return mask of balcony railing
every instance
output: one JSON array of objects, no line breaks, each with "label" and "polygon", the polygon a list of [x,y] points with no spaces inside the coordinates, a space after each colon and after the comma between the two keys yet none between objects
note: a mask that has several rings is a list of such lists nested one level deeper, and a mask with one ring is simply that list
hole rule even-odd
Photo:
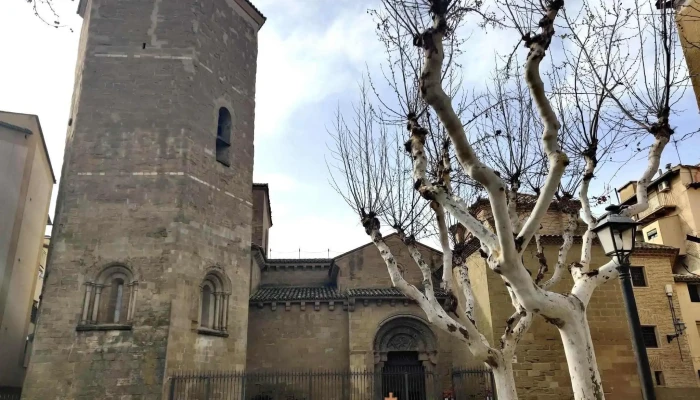
[{"label": "balcony railing", "polygon": [[647,223],[651,222],[665,212],[675,209],[676,206],[674,198],[670,192],[656,192],[655,194],[651,194],[648,199],[649,206],[645,211],[641,212],[636,216],[636,220],[640,222]]}]

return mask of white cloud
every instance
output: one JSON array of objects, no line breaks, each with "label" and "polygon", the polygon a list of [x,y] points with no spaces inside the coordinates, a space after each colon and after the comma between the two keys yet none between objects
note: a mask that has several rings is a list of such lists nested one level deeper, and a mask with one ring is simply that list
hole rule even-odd
[{"label": "white cloud", "polygon": [[323,31],[317,32],[304,26],[293,30],[288,34],[283,34],[281,29],[273,26],[264,26],[259,35],[259,51],[256,96],[256,138],[285,133],[286,125],[299,108],[324,101],[333,95],[354,87],[361,77],[366,62],[370,63],[382,53],[376,50],[379,45],[374,37],[374,26],[370,17],[365,13],[344,13],[337,16]]}]

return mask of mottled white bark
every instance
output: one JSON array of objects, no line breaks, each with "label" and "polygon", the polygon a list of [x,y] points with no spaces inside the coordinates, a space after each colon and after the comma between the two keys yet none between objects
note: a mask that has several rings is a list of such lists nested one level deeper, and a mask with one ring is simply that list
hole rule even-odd
[{"label": "mottled white bark", "polygon": [[566,212],[565,217],[566,220],[563,235],[563,244],[560,246],[557,259],[552,277],[543,284],[542,283],[542,288],[549,289],[558,283],[564,275],[566,270],[565,264],[568,253],[572,246],[574,237],[574,234],[577,227],[577,215]]},{"label": "mottled white bark", "polygon": [[595,160],[588,156],[585,156],[585,166],[583,179],[579,191],[579,199],[582,205],[581,212],[582,220],[586,223],[587,229],[583,236],[581,253],[579,262],[584,273],[590,268],[592,246],[595,235],[592,230],[596,225],[596,220],[593,216],[591,210],[588,190],[594,173],[596,164]]},{"label": "mottled white bark", "polygon": [[542,139],[543,147],[548,160],[549,166],[548,174],[544,185],[541,189],[536,203],[516,240],[520,242],[523,251],[539,228],[541,221],[548,209],[554,197],[566,167],[569,163],[568,157],[560,148],[558,142],[558,132],[560,128],[560,124],[554,111],[546,95],[539,68],[541,62],[545,55],[554,34],[554,21],[563,2],[556,7],[552,1],[544,17],[540,22],[541,32],[525,43],[530,50],[525,64],[525,79],[544,127]]},{"label": "mottled white bark", "polygon": [[444,208],[437,202],[432,202],[431,207],[435,213],[436,217],[436,222],[438,227],[439,241],[441,246],[442,252],[443,267],[442,280],[443,289],[450,293],[454,290],[453,265],[453,254],[450,246],[449,235]]},{"label": "mottled white bark", "polygon": [[462,258],[460,263],[456,266],[459,276],[458,284],[461,288],[464,299],[465,299],[464,310],[466,317],[473,322],[475,321],[474,316],[475,301],[467,266],[466,261]]},{"label": "mottled white bark", "polygon": [[637,182],[637,187],[636,191],[637,199],[637,204],[623,210],[620,214],[627,216],[634,216],[648,208],[648,194],[647,189],[655,174],[658,169],[660,162],[660,158],[663,150],[669,141],[670,132],[656,133],[655,140],[650,149],[648,156],[648,162],[647,167],[641,177]]},{"label": "mottled white bark", "polygon": [[599,373],[584,304],[574,297],[570,297],[573,310],[565,320],[557,321],[566,357],[575,399],[596,400],[601,400],[605,399],[601,378]]},{"label": "mottled white bark", "polygon": [[512,365],[512,355],[510,360],[503,359],[503,360],[498,367],[492,369],[494,377],[494,383],[496,387],[498,399],[518,399],[517,393]]},{"label": "mottled white bark", "polygon": [[436,202],[443,207],[480,241],[489,248],[497,248],[497,236],[487,228],[472,215],[468,211],[468,206],[466,202],[457,196],[452,195],[447,192],[443,186],[433,185],[427,177],[426,169],[427,167],[427,158],[425,152],[425,140],[427,133],[425,129],[421,127],[415,117],[409,116],[409,120],[408,124],[411,135],[407,143],[413,159],[413,178],[416,183],[417,188],[426,199]]}]

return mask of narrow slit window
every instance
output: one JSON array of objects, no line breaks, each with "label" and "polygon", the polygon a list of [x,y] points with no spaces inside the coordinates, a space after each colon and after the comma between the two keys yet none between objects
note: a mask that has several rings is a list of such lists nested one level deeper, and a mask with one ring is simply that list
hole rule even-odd
[{"label": "narrow slit window", "polygon": [[231,145],[231,139],[232,121],[230,112],[224,107],[220,107],[218,114],[218,119],[216,143],[216,157],[217,161],[226,166],[230,166],[230,156],[229,152]]},{"label": "narrow slit window", "polygon": [[662,371],[654,371],[655,378],[655,382],[656,386],[665,386],[665,382],[664,378],[663,373]]}]

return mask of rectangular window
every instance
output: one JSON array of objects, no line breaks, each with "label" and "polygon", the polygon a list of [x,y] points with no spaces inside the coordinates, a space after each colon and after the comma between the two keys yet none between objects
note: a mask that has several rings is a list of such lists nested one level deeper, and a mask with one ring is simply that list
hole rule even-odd
[{"label": "rectangular window", "polygon": [[689,294],[690,296],[691,302],[700,302],[700,285],[698,284],[694,284],[688,283],[687,285]]},{"label": "rectangular window", "polygon": [[641,326],[643,340],[646,348],[658,348],[658,344],[655,330],[655,326]]},{"label": "rectangular window", "polygon": [[646,280],[645,278],[644,267],[638,266],[631,266],[630,269],[631,279],[633,286],[638,287],[643,287],[647,286]]},{"label": "rectangular window", "polygon": [[662,371],[654,371],[655,382],[656,386],[665,386],[665,383],[663,373]]},{"label": "rectangular window", "polygon": [[655,228],[656,229],[651,229],[651,230],[647,232],[647,240],[651,240],[657,237],[658,235],[657,229]]}]

